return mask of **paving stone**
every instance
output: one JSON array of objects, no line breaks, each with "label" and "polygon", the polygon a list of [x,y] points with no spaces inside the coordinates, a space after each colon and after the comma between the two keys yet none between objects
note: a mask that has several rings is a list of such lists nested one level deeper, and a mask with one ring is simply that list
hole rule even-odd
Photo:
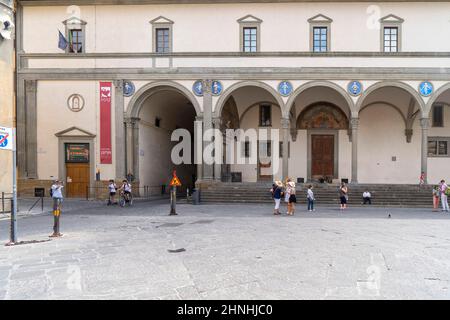
[{"label": "paving stone", "polygon": [[[123,214],[121,208],[90,207],[85,204],[74,205],[69,214],[64,216],[63,238],[44,243],[0,248],[0,299],[263,299],[450,299],[450,239],[448,235],[450,217],[421,209],[389,209],[393,218],[386,220],[384,208],[351,208],[344,214],[334,209],[318,207],[314,215],[304,212],[304,208],[298,207],[295,217],[273,217],[271,205],[177,205],[178,217],[167,217],[167,203],[138,203]],[[20,221],[20,236],[24,239],[37,239],[47,236],[49,228],[49,217],[37,215]],[[7,241],[9,223],[0,221],[0,241]],[[185,247],[185,253],[171,253],[166,251]]]}]

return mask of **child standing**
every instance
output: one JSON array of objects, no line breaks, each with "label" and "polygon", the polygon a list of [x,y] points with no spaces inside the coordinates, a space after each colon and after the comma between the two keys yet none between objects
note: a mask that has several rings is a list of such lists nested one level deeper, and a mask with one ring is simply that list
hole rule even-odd
[{"label": "child standing", "polygon": [[439,203],[439,186],[435,186],[433,189],[433,211],[438,211]]},{"label": "child standing", "polygon": [[308,188],[307,192],[308,210],[310,212],[315,211],[314,206],[314,200],[315,200],[313,191],[312,190],[312,185],[309,185]]},{"label": "child standing", "polygon": [[425,183],[425,173],[423,172],[421,172],[421,174],[419,178],[419,188],[423,187]]}]

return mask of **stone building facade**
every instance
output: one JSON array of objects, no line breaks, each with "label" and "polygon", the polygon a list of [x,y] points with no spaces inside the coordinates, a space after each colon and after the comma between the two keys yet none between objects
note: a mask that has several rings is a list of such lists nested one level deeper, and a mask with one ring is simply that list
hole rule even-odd
[{"label": "stone building facade", "polygon": [[[132,175],[136,184],[156,190],[167,183],[174,166],[185,185],[226,181],[258,182],[289,177],[303,181],[326,179],[336,182],[344,179],[354,183],[416,184],[423,171],[429,183],[450,177],[450,42],[442,40],[450,37],[450,3],[446,1],[415,2],[393,1],[238,1],[135,1],[97,0],[88,5],[84,1],[23,0],[18,3],[17,60],[18,154],[21,193],[26,194],[58,177],[71,184],[69,196],[82,196],[85,187]],[[172,146],[170,136],[175,129],[183,128],[194,134],[196,123],[201,123],[203,129],[280,129],[280,143],[257,142],[256,150],[273,150],[254,164],[173,165],[170,158]],[[65,50],[58,48],[58,30],[71,44]],[[236,146],[249,154],[255,145]],[[273,174],[270,169],[276,162],[280,169]],[[102,97],[105,91],[108,98],[106,108]],[[202,149],[202,144],[196,143],[194,150]]]}]

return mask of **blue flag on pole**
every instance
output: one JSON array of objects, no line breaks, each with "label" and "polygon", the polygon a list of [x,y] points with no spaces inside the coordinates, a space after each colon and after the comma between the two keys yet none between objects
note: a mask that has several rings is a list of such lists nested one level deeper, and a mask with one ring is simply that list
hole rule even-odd
[{"label": "blue flag on pole", "polygon": [[59,38],[58,47],[63,50],[67,50],[66,49],[68,45],[68,42],[62,33],[59,30]]}]

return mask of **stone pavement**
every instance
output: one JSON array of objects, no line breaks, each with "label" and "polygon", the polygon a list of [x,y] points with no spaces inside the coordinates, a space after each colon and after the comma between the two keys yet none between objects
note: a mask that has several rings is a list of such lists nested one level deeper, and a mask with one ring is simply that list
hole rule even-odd
[{"label": "stone pavement", "polygon": [[[301,207],[294,217],[272,215],[270,205],[194,205],[181,204],[177,206],[178,216],[168,216],[169,206],[166,202],[141,202],[130,208],[109,207],[95,204],[90,207],[65,209],[62,216],[62,230],[64,237],[50,241],[0,248],[0,299],[417,299],[450,299],[450,215],[422,209],[351,208],[343,214],[337,208],[317,208],[316,213],[308,213]],[[19,218],[19,241],[46,240],[51,232],[52,216],[47,214]],[[7,243],[9,223],[5,220],[0,222],[0,243]]]}]

